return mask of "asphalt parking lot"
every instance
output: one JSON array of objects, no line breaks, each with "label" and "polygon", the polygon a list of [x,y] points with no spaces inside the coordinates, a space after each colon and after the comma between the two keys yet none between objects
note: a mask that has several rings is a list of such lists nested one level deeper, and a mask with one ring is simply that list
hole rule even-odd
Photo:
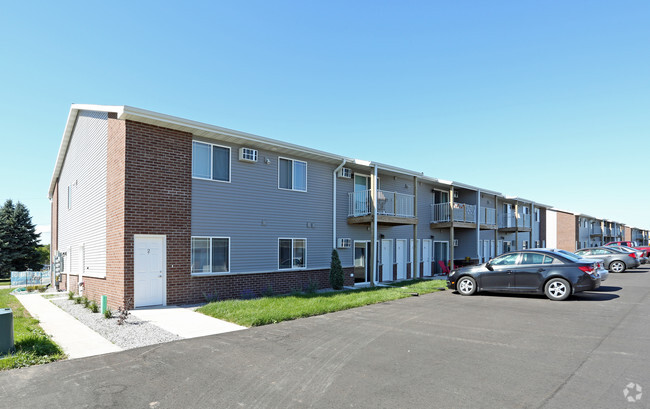
[{"label": "asphalt parking lot", "polygon": [[563,302],[552,302],[541,296],[483,295],[464,297],[448,291],[237,332],[186,340],[132,350],[0,373],[0,407],[13,408],[266,408],[434,408],[522,408],[649,408],[650,380],[650,268],[640,268],[624,274],[612,274],[598,291],[580,293]]}]

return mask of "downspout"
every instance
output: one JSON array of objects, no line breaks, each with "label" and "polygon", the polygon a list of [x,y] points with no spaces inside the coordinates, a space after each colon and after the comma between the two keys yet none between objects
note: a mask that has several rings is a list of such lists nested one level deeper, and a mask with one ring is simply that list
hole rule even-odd
[{"label": "downspout", "polygon": [[332,211],[333,217],[333,249],[336,249],[337,245],[337,197],[337,174],[343,167],[347,161],[345,158],[340,165],[333,171],[333,207]]},{"label": "downspout", "polygon": [[372,260],[373,264],[371,285],[373,286],[379,282],[376,282],[377,278],[377,226],[377,184],[378,168],[375,164],[374,169],[374,174],[371,185],[372,207],[373,238],[372,247],[373,245],[372,254]]},{"label": "downspout", "polygon": [[476,213],[477,219],[477,240],[476,238],[477,258],[478,262],[480,265],[482,261],[480,256],[483,249],[481,248],[480,243],[480,225],[481,219],[480,221],[481,209],[481,193],[480,188],[477,192],[478,199],[477,200],[477,209]]}]

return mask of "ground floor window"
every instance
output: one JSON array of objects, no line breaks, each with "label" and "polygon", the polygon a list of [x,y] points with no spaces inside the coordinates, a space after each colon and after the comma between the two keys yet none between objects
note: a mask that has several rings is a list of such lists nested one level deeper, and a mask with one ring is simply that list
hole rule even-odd
[{"label": "ground floor window", "polygon": [[229,243],[231,239],[222,237],[192,237],[191,264],[191,271],[193,274],[210,273],[224,273],[229,272]]},{"label": "ground floor window", "polygon": [[283,269],[302,268],[306,267],[306,239],[286,238],[281,238],[278,240],[279,260],[279,269]]}]

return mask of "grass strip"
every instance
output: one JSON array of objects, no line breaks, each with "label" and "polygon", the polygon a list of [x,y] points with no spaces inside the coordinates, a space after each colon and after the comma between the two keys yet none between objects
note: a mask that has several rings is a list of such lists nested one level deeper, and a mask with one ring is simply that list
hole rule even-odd
[{"label": "grass strip", "polygon": [[283,321],[329,313],[367,305],[409,297],[414,293],[423,294],[439,291],[446,283],[442,280],[411,280],[406,282],[402,282],[389,287],[379,287],[332,292],[308,294],[296,294],[280,296],[265,297],[247,300],[229,300],[212,302],[196,310],[210,316],[248,327],[265,325]]},{"label": "grass strip", "polygon": [[16,297],[10,294],[11,289],[0,289],[0,308],[11,308],[13,313],[15,352],[4,356],[0,356],[0,370],[4,370],[23,367],[51,362],[64,359],[65,355],[58,345],[49,338],[38,324],[38,320],[30,316]]}]

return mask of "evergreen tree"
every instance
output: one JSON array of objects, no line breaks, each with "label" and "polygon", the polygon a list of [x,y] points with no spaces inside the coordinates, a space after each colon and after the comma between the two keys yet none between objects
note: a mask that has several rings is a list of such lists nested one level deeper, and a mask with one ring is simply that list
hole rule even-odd
[{"label": "evergreen tree", "polygon": [[0,276],[8,276],[10,271],[23,271],[27,269],[40,270],[41,266],[40,259],[40,255],[37,249],[39,238],[39,234],[35,232],[35,226],[32,221],[29,211],[22,203],[18,202],[14,205],[12,200],[8,199],[0,209]]},{"label": "evergreen tree", "polygon": [[329,278],[331,287],[335,290],[339,290],[343,289],[344,283],[344,274],[341,263],[338,253],[335,248],[332,252],[331,261],[331,265]]}]

